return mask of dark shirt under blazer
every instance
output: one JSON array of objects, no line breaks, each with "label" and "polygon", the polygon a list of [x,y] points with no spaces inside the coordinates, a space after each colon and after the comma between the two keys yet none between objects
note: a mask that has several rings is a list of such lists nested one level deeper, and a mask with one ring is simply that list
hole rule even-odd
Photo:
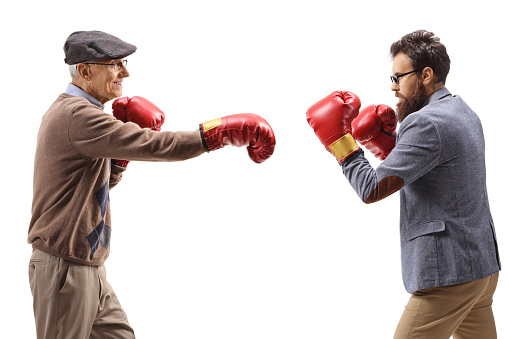
[{"label": "dark shirt under blazer", "polygon": [[431,95],[422,108],[408,116],[400,126],[395,148],[375,171],[360,151],[343,163],[343,172],[353,187],[364,202],[375,202],[400,189],[400,224],[402,271],[405,288],[410,294],[420,289],[458,284],[480,279],[492,275],[501,269],[493,220],[490,211],[486,186],[485,145],[481,123],[478,117],[459,96],[453,96],[445,87]]}]

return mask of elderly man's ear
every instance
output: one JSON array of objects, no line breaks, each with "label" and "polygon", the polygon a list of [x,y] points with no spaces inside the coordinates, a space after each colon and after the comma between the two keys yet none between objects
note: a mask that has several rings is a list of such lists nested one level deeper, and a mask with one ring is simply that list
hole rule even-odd
[{"label": "elderly man's ear", "polygon": [[80,62],[77,66],[77,69],[79,76],[86,80],[90,80],[91,78],[91,69],[88,65],[81,63]]}]

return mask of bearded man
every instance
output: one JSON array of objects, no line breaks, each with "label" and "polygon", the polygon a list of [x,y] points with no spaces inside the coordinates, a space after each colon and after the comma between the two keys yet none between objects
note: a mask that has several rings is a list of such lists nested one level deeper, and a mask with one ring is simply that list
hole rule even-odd
[{"label": "bearded man", "polygon": [[[496,338],[496,328],[491,306],[501,267],[493,220],[490,211],[486,186],[485,147],[483,132],[479,116],[458,96],[452,95],[444,85],[450,66],[450,60],[445,47],[433,33],[420,30],[406,35],[392,45],[390,50],[393,60],[392,90],[399,99],[396,116],[390,108],[379,109],[369,108],[359,112],[360,100],[351,92],[337,92],[313,105],[307,112],[308,121],[321,141],[338,160],[346,177],[364,203],[374,203],[396,192],[400,191],[400,230],[403,280],[406,289],[411,295],[393,338],[417,338],[454,339]],[[383,161],[378,168],[373,169],[356,142],[365,146]],[[401,123],[397,137],[390,133],[396,124],[396,119]]]}]

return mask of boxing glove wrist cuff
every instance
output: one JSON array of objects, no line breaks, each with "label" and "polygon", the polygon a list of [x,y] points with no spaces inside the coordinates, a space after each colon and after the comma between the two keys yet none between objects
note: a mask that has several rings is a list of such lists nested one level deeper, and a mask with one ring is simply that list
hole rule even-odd
[{"label": "boxing glove wrist cuff", "polygon": [[220,136],[215,136],[214,132],[208,133],[211,130],[222,125],[222,120],[223,119],[219,118],[200,124],[200,132],[202,139],[203,144],[207,152],[213,151],[222,148],[223,146]]},{"label": "boxing glove wrist cuff", "polygon": [[124,160],[112,159],[112,162],[117,165],[124,167],[128,167],[127,166],[129,162],[128,160]]},{"label": "boxing glove wrist cuff", "polygon": [[202,124],[199,125],[200,134],[202,142],[202,144],[206,152],[208,153],[210,152],[208,147],[206,143],[204,134]]},{"label": "boxing glove wrist cuff", "polygon": [[347,133],[337,140],[328,146],[331,152],[337,159],[341,164],[346,158],[359,149],[359,147],[350,133]]}]

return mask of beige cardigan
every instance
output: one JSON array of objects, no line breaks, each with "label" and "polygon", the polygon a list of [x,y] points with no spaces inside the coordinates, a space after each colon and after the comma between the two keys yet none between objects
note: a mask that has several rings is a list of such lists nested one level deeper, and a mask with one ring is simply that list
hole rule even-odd
[{"label": "beige cardigan", "polygon": [[102,265],[109,254],[109,241],[111,233],[111,221],[109,203],[109,190],[120,181],[125,168],[110,161],[111,158],[118,159],[148,161],[178,161],[192,158],[205,153],[199,130],[192,132],[154,132],[147,128],[142,129],[133,123],[124,123],[117,120],[83,98],[65,94],[61,94],[42,118],[37,140],[34,168],[32,215],[28,235],[28,242],[32,244],[33,248],[69,260],[88,265]]}]

